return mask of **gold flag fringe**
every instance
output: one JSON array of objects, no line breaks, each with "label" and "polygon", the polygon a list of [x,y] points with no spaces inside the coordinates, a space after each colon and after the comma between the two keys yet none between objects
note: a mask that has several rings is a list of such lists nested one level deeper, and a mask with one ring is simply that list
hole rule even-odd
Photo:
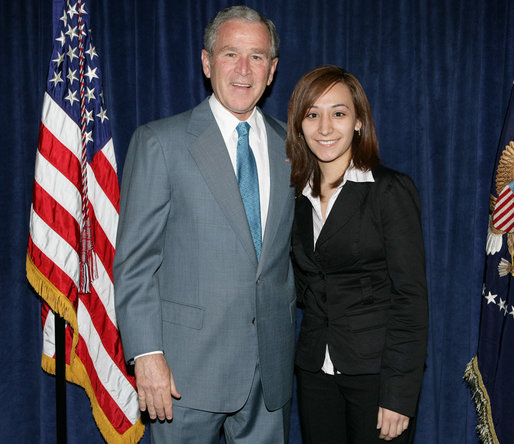
[{"label": "gold flag fringe", "polygon": [[72,363],[75,353],[75,348],[78,342],[78,328],[76,312],[70,300],[51,283],[41,272],[33,262],[29,254],[27,254],[26,265],[26,275],[29,282],[35,290],[54,312],[61,316],[73,329],[73,335],[72,346],[70,356],[70,360]]},{"label": "gold flag fringe", "polygon": [[[145,431],[145,426],[140,418],[123,434],[118,433],[105,415],[104,411],[100,407],[84,365],[75,353],[75,348],[78,342],[78,328],[75,310],[72,303],[38,270],[27,253],[26,268],[27,279],[38,294],[45,300],[52,310],[64,318],[73,329],[73,335],[72,348],[70,354],[70,364],[66,364],[66,380],[84,388],[90,400],[94,419],[104,439],[110,444],[137,444],[143,436]],[[55,375],[55,359],[43,353],[41,365],[45,372]]]},{"label": "gold flag fringe", "polygon": [[[99,405],[87,374],[87,372],[83,364],[76,355],[72,365],[66,365],[66,380],[76,384],[84,388],[90,400],[94,419],[102,435],[107,443],[112,444],[137,444],[141,439],[145,432],[145,426],[142,422],[141,418],[123,434],[119,434],[114,428]],[[49,373],[55,374],[55,359],[43,354],[42,361],[42,368]]]},{"label": "gold flag fringe", "polygon": [[471,391],[472,398],[475,403],[475,405],[478,417],[478,423],[476,427],[480,440],[482,444],[500,444],[496,434],[492,417],[490,400],[479,369],[478,364],[477,355],[467,364],[463,378],[467,383]]}]

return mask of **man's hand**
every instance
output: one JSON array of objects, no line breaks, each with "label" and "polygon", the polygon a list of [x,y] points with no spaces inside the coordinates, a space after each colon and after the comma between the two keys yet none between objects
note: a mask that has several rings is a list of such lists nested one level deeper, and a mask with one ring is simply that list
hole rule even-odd
[{"label": "man's hand", "polygon": [[157,418],[162,421],[166,419],[171,420],[173,416],[172,407],[172,397],[177,398],[181,397],[175,386],[173,375],[163,355],[161,354],[153,354],[139,357],[135,361],[135,368],[136,384],[138,393],[139,405],[141,411],[147,410],[150,417],[153,420]]},{"label": "man's hand", "polygon": [[377,429],[381,429],[380,433],[379,438],[389,441],[397,437],[403,433],[407,428],[409,424],[409,417],[393,411],[380,407],[379,406],[377,424]]}]

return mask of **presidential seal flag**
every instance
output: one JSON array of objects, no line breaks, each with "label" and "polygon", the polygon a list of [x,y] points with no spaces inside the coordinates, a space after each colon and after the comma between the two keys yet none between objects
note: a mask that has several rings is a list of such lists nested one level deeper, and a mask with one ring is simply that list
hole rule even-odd
[{"label": "presidential seal flag", "polygon": [[47,372],[56,374],[55,351],[54,312],[66,320],[65,345],[66,379],[83,387],[89,396],[95,420],[105,440],[110,443],[130,443],[139,441],[145,430],[141,421],[134,378],[128,375],[115,315],[112,271],[119,207],[119,189],[115,156],[106,105],[103,96],[98,54],[91,38],[88,9],[85,0],[62,1],[54,1],[54,33],[53,48],[43,105],[36,161],[26,270],[28,279],[42,299],[43,346],[42,366]]},{"label": "presidential seal flag", "polygon": [[489,224],[487,237],[485,267],[483,283],[479,340],[477,354],[468,365],[464,377],[470,386],[478,414],[477,429],[482,443],[504,443],[513,442],[514,430],[513,414],[514,410],[514,396],[511,389],[514,371],[514,192],[514,87],[513,87],[497,153],[490,198]]}]

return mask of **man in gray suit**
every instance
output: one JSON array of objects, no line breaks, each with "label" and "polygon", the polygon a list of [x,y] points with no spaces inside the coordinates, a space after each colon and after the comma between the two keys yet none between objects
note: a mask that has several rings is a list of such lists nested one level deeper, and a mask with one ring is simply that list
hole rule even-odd
[{"label": "man in gray suit", "polygon": [[273,23],[248,7],[238,6],[220,11],[207,27],[201,56],[204,74],[210,79],[214,94],[190,111],[139,127],[133,136],[125,163],[122,185],[120,218],[114,272],[117,317],[127,360],[135,359],[135,373],[141,411],[147,410],[152,420],[151,429],[153,442],[186,443],[216,443],[223,427],[228,443],[287,443],[290,401],[292,389],[296,307],[289,253],[294,197],[290,182],[290,164],[286,158],[284,125],[261,112],[256,106],[267,86],[271,84],[278,60],[278,37]]}]

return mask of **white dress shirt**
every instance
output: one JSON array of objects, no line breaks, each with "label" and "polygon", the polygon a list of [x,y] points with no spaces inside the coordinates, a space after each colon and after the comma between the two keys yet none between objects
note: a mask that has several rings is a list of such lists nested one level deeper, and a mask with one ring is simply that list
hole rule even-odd
[{"label": "white dress shirt", "polygon": [[[302,193],[306,197],[308,198],[312,205],[314,248],[324,224],[329,215],[332,208],[344,185],[347,181],[358,182],[375,182],[371,171],[363,171],[354,167],[353,162],[351,162],[344,175],[341,183],[331,196],[328,202],[326,210],[325,220],[322,219],[321,201],[319,197],[312,197],[312,190],[310,182],[307,184]],[[322,370],[325,374],[335,375],[334,366],[329,355],[328,344],[326,346],[325,358]]]}]

